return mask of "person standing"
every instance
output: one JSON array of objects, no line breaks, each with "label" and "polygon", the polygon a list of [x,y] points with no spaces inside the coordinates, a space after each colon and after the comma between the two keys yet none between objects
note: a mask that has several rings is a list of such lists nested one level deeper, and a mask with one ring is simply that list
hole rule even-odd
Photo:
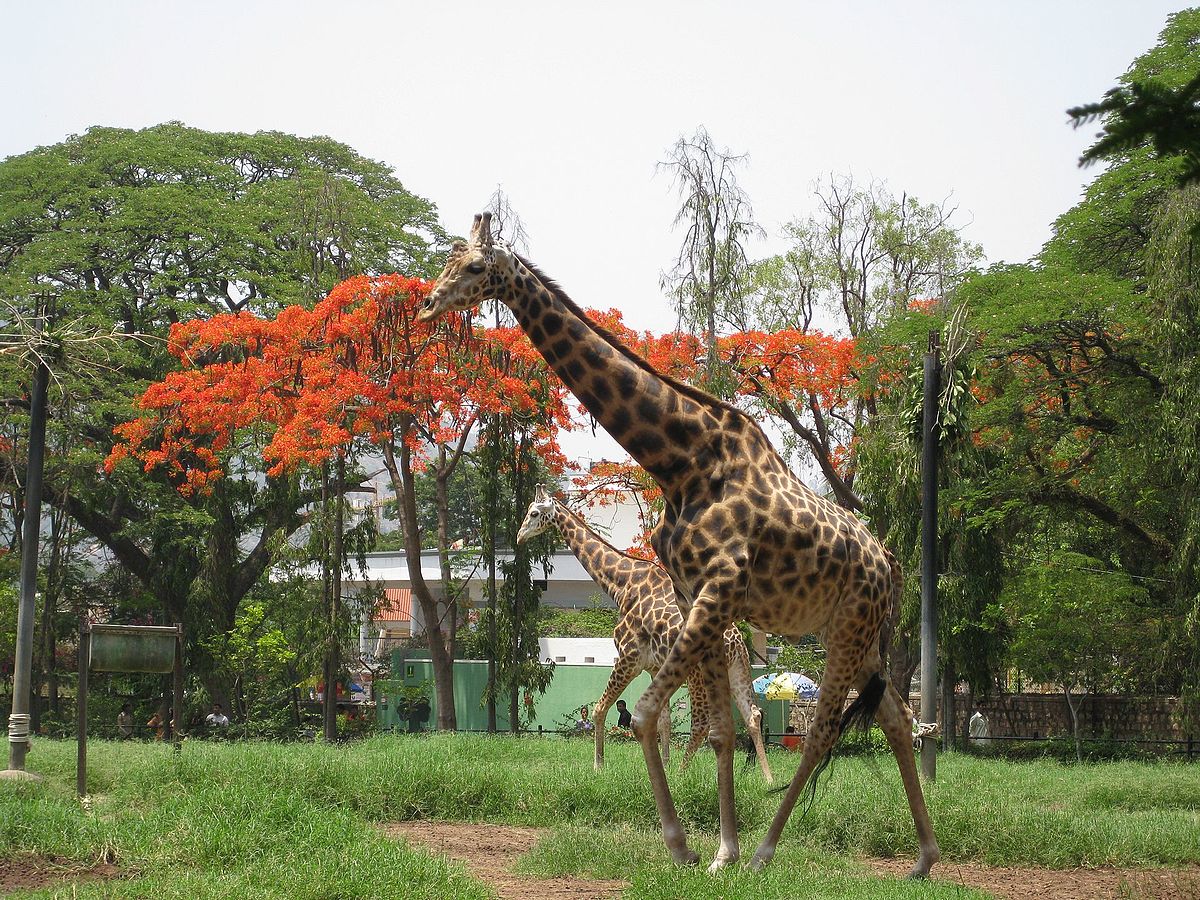
[{"label": "person standing", "polygon": [[214,703],[209,714],[206,716],[205,723],[207,727],[219,729],[227,728],[230,722],[227,716],[223,713],[223,709],[221,703]]},{"label": "person standing", "polygon": [[626,701],[622,699],[616,700],[616,708],[618,712],[617,725],[622,728],[631,728],[632,713],[628,710]]},{"label": "person standing", "polygon": [[122,740],[130,739],[133,737],[134,727],[131,704],[125,703],[118,714],[117,719],[117,728],[118,738]]}]

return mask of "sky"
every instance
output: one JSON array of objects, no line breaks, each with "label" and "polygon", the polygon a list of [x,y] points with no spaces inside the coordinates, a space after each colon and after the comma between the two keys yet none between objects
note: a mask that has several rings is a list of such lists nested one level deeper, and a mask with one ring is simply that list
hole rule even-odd
[{"label": "sky", "polygon": [[669,178],[655,169],[677,138],[704,125],[719,145],[750,156],[738,179],[768,237],[749,248],[754,257],[782,251],[782,225],[814,213],[813,184],[832,174],[879,180],[926,203],[949,201],[966,238],[981,244],[989,262],[1027,260],[1048,239],[1054,218],[1072,206],[1095,173],[1076,166],[1095,129],[1072,130],[1065,109],[1100,98],[1137,56],[1152,46],[1168,15],[1184,5],[1155,0],[890,2],[563,2],[269,2],[262,0],[60,2],[44,0],[9,5],[0,77],[7,86],[0,157],[17,154],[99,125],[139,128],[174,119],[209,130],[328,135],[393,168],[409,190],[435,203],[447,230],[462,234],[498,186],[503,189],[527,228],[529,257],[583,306],[620,308],[632,328],[673,328],[676,318],[658,283],[683,239],[671,226],[678,203]]}]

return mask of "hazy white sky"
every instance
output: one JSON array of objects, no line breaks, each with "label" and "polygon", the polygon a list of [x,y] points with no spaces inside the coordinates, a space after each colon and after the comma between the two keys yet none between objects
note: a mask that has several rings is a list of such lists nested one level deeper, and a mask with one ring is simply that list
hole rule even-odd
[{"label": "hazy white sky", "polygon": [[1138,54],[1152,46],[1168,15],[1184,4],[1157,0],[954,2],[564,2],[497,3],[453,2],[152,2],[37,2],[9,4],[0,79],[7,86],[0,156],[20,153],[98,124],[137,128],[173,119],[206,129],[325,134],[393,167],[409,189],[436,203],[446,228],[460,234],[499,184],[528,226],[530,257],[584,306],[622,307],[630,326],[663,329],[675,322],[657,282],[681,241],[670,228],[676,203],[669,180],[654,169],[677,137],[703,123],[718,143],[751,155],[739,177],[768,236],[755,255],[781,250],[781,224],[812,211],[811,183],[829,172],[879,179],[926,202],[952,198],[969,238],[982,244],[989,260],[1026,260],[1048,238],[1052,220],[1075,202],[1091,174],[1075,165],[1092,132],[1072,132],[1063,110],[1100,97]]}]

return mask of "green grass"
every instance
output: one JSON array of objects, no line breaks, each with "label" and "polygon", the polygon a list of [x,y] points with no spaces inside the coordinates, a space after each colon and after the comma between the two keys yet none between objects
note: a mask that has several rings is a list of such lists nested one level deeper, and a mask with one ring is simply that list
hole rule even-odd
[{"label": "green grass", "polygon": [[[458,735],[379,737],[347,746],[188,742],[178,757],[163,745],[92,743],[89,774],[90,810],[74,801],[74,743],[39,740],[29,761],[44,783],[0,785],[0,856],[28,850],[90,862],[109,852],[136,878],[79,886],[80,897],[486,897],[490,893],[455,866],[380,836],[370,823],[425,818],[543,826],[553,831],[522,864],[529,873],[629,878],[634,897],[941,896],[936,889],[871,876],[853,860],[858,855],[915,855],[915,837],[894,762],[887,755],[840,758],[806,817],[795,812],[772,865],[761,876],[739,870],[711,879],[702,872],[674,868],[662,843],[639,747],[616,742],[606,746],[606,772],[594,774],[588,741]],[[1200,862],[1200,766],[1124,762],[1074,767],[1048,761],[1017,763],[946,754],[939,760],[938,781],[925,789],[943,858],[1003,865],[1091,865],[1150,866]],[[687,773],[668,767],[679,811],[704,859],[713,857],[717,816],[712,755],[703,752]],[[738,764],[737,791],[743,853],[751,854],[778,803],[754,771]],[[772,764],[781,779],[791,775],[798,757],[773,753]]]}]

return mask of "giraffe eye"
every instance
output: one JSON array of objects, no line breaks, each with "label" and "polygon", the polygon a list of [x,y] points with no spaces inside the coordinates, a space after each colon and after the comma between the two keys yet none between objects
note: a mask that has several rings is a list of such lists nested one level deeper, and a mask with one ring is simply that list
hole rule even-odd
[{"label": "giraffe eye", "polygon": [[466,266],[466,271],[471,274],[481,274],[484,270],[484,265],[479,262],[474,262]]}]

